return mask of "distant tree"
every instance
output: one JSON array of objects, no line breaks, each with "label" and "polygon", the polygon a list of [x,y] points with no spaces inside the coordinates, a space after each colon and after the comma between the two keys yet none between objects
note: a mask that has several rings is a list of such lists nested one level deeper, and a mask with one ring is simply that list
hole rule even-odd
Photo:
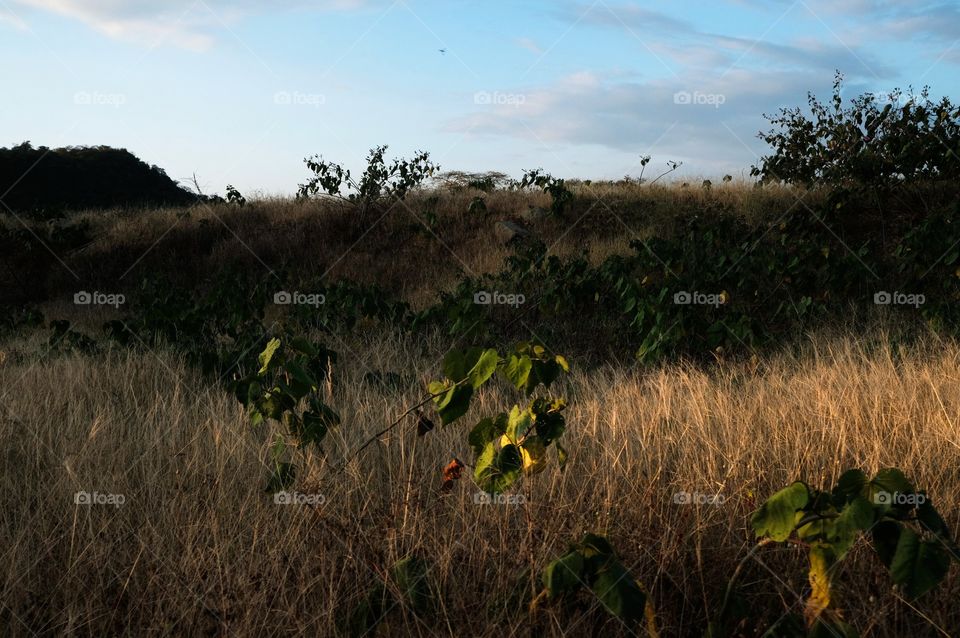
[{"label": "distant tree", "polygon": [[[43,146],[34,148],[29,141],[10,148],[0,148],[0,201],[15,212],[36,216],[54,216],[66,210],[106,208],[130,205],[185,205],[195,202],[197,198],[181,187],[157,166],[150,166],[126,150],[104,146],[86,147],[71,147],[52,149]],[[6,212],[1,205],[0,212]]]}]

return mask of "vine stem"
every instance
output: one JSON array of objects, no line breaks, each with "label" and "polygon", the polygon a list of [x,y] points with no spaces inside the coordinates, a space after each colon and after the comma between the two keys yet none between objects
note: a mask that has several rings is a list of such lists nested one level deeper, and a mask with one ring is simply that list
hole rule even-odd
[{"label": "vine stem", "polygon": [[775,542],[773,539],[767,538],[762,540],[754,546],[738,564],[733,573],[727,585],[720,611],[718,616],[721,622],[725,618],[730,597],[732,593],[735,583],[748,560],[754,556],[761,548]]},{"label": "vine stem", "polygon": [[[368,447],[374,442],[397,427],[405,418],[434,399],[447,393],[452,388],[446,388],[441,392],[430,394],[418,403],[408,409],[399,416],[389,425],[375,434],[364,442],[358,449],[344,459],[338,468],[338,471],[343,469],[352,460],[356,458]],[[459,386],[468,380],[468,378],[455,383],[453,387]]]},{"label": "vine stem", "polygon": [[[731,577],[726,588],[721,608],[718,617],[721,623],[725,617],[730,598],[736,581],[748,560],[754,556],[760,549],[766,546],[778,542],[770,538],[765,538],[755,545],[744,557],[738,564]],[[803,547],[810,547],[807,543],[795,539],[789,538],[785,542],[789,544],[797,545]]]}]

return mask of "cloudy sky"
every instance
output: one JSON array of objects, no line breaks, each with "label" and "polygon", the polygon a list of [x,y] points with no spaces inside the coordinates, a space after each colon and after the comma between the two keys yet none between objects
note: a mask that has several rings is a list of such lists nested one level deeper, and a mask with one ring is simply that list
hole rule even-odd
[{"label": "cloudy sky", "polygon": [[500,170],[517,176],[526,168],[542,167],[556,175],[597,179],[639,174],[639,156],[653,155],[649,173],[671,160],[683,161],[686,175],[745,175],[764,148],[755,135],[765,124],[761,114],[804,103],[808,89],[827,97],[835,68],[847,75],[847,95],[930,84],[933,94],[960,97],[960,3],[874,0],[737,0],[654,2],[535,0],[0,0],[0,147],[23,142],[51,146],[103,144],[124,147],[180,180],[195,174],[211,193],[231,182],[245,192],[292,193],[306,176],[302,158],[315,153],[357,168],[370,146],[389,143],[392,153],[407,155],[423,148],[446,169]]}]

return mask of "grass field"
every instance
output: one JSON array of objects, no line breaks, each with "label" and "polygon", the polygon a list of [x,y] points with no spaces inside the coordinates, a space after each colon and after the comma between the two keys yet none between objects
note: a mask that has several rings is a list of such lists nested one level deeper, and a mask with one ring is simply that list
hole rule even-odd
[{"label": "grass field", "polygon": [[[587,635],[624,633],[619,621],[603,615],[542,609],[530,614],[514,591],[524,569],[539,570],[581,532],[597,529],[614,538],[625,562],[651,591],[662,635],[692,635],[721,597],[728,578],[753,544],[746,521],[763,496],[800,477],[828,486],[846,468],[900,465],[931,495],[954,528],[960,514],[960,440],[955,416],[960,412],[960,345],[933,341],[907,352],[865,347],[854,337],[810,341],[803,353],[705,371],[678,365],[640,373],[616,364],[576,373],[568,380],[571,466],[564,474],[549,471],[524,484],[514,505],[479,504],[468,480],[448,494],[440,492],[440,465],[452,456],[469,458],[463,437],[451,430],[420,440],[408,427],[372,447],[333,477],[323,471],[422,395],[418,386],[437,372],[431,345],[370,338],[360,354],[387,368],[412,358],[416,375],[394,392],[363,385],[364,366],[352,362],[335,371],[331,390],[346,424],[333,435],[327,459],[311,454],[301,492],[323,495],[317,504],[279,506],[260,490],[270,442],[265,432],[252,429],[236,400],[203,382],[173,354],[113,353],[94,360],[71,357],[0,366],[4,399],[3,549],[0,616],[10,635],[61,634],[98,636],[127,633],[132,628],[161,635],[270,635],[278,630],[328,635],[339,615],[357,603],[385,564],[417,551],[432,557],[431,579],[444,594],[435,618],[422,622],[400,606],[389,613],[381,635]],[[960,624],[960,582],[954,573],[936,594],[925,598],[922,611],[890,591],[875,558],[861,548],[839,578],[843,608],[867,636],[948,635]],[[803,551],[771,547],[746,563],[740,578],[759,624],[778,612],[798,608],[806,586]],[[76,507],[75,493],[123,494],[121,506]],[[481,408],[507,405],[499,390],[481,395]]]},{"label": "grass field", "polygon": [[[776,349],[745,356],[638,366],[629,352],[612,357],[602,343],[581,342],[570,374],[554,389],[570,401],[564,445],[572,452],[567,468],[526,477],[503,501],[491,503],[474,483],[470,466],[449,491],[442,486],[442,468],[453,459],[473,460],[463,423],[420,437],[409,419],[360,453],[355,450],[423,398],[449,348],[466,344],[439,331],[421,333],[381,329],[363,322],[346,333],[310,333],[341,354],[322,393],[343,419],[324,442],[324,454],[305,447],[295,489],[306,503],[282,504],[262,489],[278,424],[256,427],[224,385],[190,365],[182,348],[106,345],[91,355],[51,348],[45,331],[15,330],[0,341],[0,448],[4,461],[0,515],[0,629],[2,635],[348,635],[345,621],[398,559],[416,555],[429,561],[427,580],[436,602],[429,614],[415,613],[399,600],[368,635],[549,636],[631,635],[631,631],[587,593],[570,605],[549,604],[539,594],[542,569],[587,531],[604,534],[649,595],[659,636],[699,636],[715,616],[735,573],[738,599],[747,611],[731,635],[756,636],[788,612],[801,613],[809,591],[806,550],[793,544],[756,546],[749,516],[773,493],[799,478],[827,490],[846,469],[899,467],[931,497],[956,537],[960,520],[960,342],[925,329],[904,340],[897,320],[878,315],[867,330],[833,322]],[[363,234],[350,226],[350,212],[283,200],[254,201],[244,209],[229,207],[80,213],[71,220],[89,222],[89,240],[64,254],[22,257],[39,261],[32,289],[7,276],[4,286],[43,298],[36,307],[94,336],[115,309],[76,306],[70,297],[80,287],[133,294],[141,277],[163,274],[188,287],[232,265],[264,275],[283,268],[375,283],[418,308],[430,303],[464,272],[494,272],[512,252],[493,232],[497,219],[522,219],[523,211],[550,203],[536,195],[499,191],[488,196],[486,215],[462,215],[475,193],[418,193]],[[630,239],[669,231],[673,212],[738,212],[753,224],[770,223],[798,203],[822,203],[820,192],[726,184],[709,189],[669,186],[644,189],[627,184],[574,185],[578,198],[567,218],[523,222],[560,256],[588,249],[591,262],[627,251]],[[835,608],[866,637],[951,636],[960,628],[960,580],[954,567],[938,589],[913,602],[890,586],[890,576],[871,549],[861,542],[835,576]],[[513,395],[501,381],[481,389],[464,421],[472,424],[483,414],[509,409]],[[401,371],[389,384],[370,380],[376,371]],[[893,207],[943,196],[932,190]]]}]

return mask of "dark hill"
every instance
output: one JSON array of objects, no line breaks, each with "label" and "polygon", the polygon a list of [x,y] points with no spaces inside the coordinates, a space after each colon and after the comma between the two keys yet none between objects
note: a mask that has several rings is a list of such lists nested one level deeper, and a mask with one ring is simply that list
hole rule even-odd
[{"label": "dark hill", "polygon": [[[188,191],[182,188],[159,167],[148,165],[126,150],[103,146],[50,149],[46,147],[33,148],[28,141],[12,148],[0,148],[0,201],[16,213],[47,216],[68,210],[106,208],[129,205],[179,205],[193,203],[197,198]],[[6,212],[5,206],[0,205],[0,212]]]}]

